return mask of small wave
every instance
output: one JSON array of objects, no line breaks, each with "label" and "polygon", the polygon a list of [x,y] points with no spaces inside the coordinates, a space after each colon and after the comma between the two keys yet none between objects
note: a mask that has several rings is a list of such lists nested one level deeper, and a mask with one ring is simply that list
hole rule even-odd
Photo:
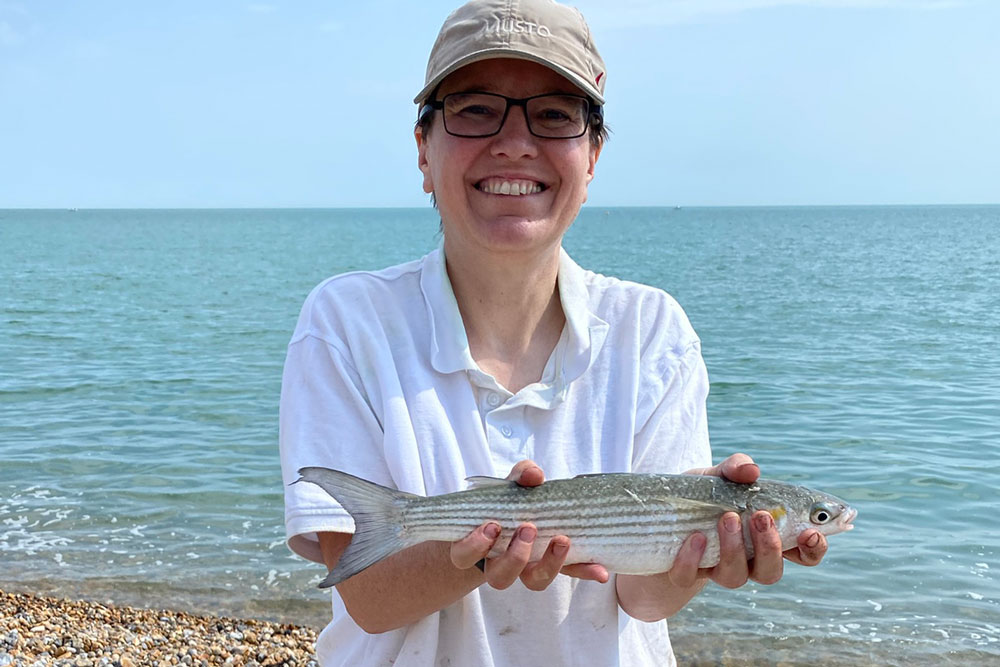
[{"label": "small wave", "polygon": [[968,487],[968,483],[944,479],[939,477],[927,476],[922,476],[910,479],[910,484],[921,487],[936,486],[953,490],[962,490]]}]

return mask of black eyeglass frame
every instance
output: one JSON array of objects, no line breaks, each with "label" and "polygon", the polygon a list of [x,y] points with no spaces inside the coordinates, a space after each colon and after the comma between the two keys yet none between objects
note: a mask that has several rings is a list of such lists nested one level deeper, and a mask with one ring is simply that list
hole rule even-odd
[{"label": "black eyeglass frame", "polygon": [[[418,124],[422,123],[428,114],[436,110],[443,110],[445,105],[444,100],[453,95],[482,94],[504,99],[506,104],[503,116],[497,129],[489,134],[479,134],[471,135],[452,132],[448,129],[446,120],[442,118],[445,131],[450,135],[462,138],[487,138],[497,135],[503,129],[512,106],[518,106],[522,108],[528,130],[535,137],[547,139],[574,139],[584,136],[591,127],[599,127],[603,122],[603,106],[594,103],[589,97],[570,93],[548,93],[522,98],[513,98],[495,93],[490,93],[483,91],[458,91],[444,96],[441,100],[429,100],[422,106],[418,115]],[[587,105],[587,121],[579,134],[568,136],[549,136],[536,133],[532,128],[527,112],[527,102],[538,98],[555,96],[576,98],[585,101]]]}]

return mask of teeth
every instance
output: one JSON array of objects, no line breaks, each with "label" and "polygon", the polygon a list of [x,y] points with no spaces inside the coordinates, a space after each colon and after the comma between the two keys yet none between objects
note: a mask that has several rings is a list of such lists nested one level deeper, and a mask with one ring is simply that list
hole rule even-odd
[{"label": "teeth", "polygon": [[542,191],[543,187],[540,183],[526,180],[507,180],[491,178],[480,182],[477,186],[479,190],[487,193],[517,196],[529,194],[534,194]]}]

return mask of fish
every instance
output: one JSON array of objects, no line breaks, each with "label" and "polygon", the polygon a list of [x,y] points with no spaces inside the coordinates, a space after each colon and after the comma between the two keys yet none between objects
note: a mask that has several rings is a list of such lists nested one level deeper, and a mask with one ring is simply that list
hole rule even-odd
[{"label": "fish", "polygon": [[427,497],[395,490],[337,470],[321,467],[303,467],[298,480],[316,484],[336,500],[353,518],[356,530],[341,558],[318,587],[332,587],[399,551],[427,540],[458,541],[489,520],[500,524],[501,533],[488,556],[502,555],[519,524],[530,522],[538,528],[530,559],[540,559],[551,538],[562,534],[571,540],[565,564],[599,563],[611,573],[645,575],[669,571],[685,537],[698,530],[707,537],[707,546],[699,567],[712,567],[719,562],[719,541],[716,526],[723,513],[732,511],[741,515],[747,558],[754,556],[749,523],[754,512],[765,510],[772,516],[781,538],[783,550],[795,547],[798,534],[810,527],[827,536],[851,530],[858,511],[836,496],[785,482],[761,479],[751,484],[736,483],[717,476],[686,474],[600,473],[547,481],[536,487],[523,487],[510,480],[488,477],[470,477],[470,489]]}]

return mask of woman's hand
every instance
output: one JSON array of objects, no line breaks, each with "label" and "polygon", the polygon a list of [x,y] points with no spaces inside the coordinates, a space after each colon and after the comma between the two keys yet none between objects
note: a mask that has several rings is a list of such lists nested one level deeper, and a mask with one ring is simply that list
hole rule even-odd
[{"label": "woman's hand", "polygon": [[[527,589],[541,591],[548,587],[559,573],[605,583],[610,578],[607,570],[599,564],[583,563],[563,566],[571,543],[567,536],[556,536],[551,539],[541,559],[530,561],[533,544],[537,537],[537,530],[533,524],[525,523],[518,527],[505,552],[497,557],[486,559],[484,571],[486,582],[494,588],[504,589],[512,585],[519,577]],[[487,556],[500,535],[500,526],[494,522],[487,522],[451,546],[451,559],[454,565],[461,569],[471,568],[480,560]],[[538,486],[544,482],[544,473],[538,465],[528,459],[516,464],[507,478],[523,486]]]},{"label": "woman's hand", "polygon": [[[751,522],[751,539],[755,550],[754,558],[748,562],[740,517],[734,512],[727,512],[720,519],[717,526],[720,542],[720,562],[713,568],[698,568],[707,543],[706,535],[698,532],[687,537],[669,572],[647,576],[617,575],[616,582],[619,604],[625,612],[637,619],[650,622],[670,617],[684,607],[702,588],[709,579],[725,587],[736,588],[751,580],[766,584],[776,583],[783,575],[783,557],[804,565],[817,565],[827,550],[826,539],[815,530],[808,530],[799,535],[797,547],[782,553],[780,539],[771,515],[764,511],[755,513]],[[746,454],[734,454],[715,467],[687,471],[690,474],[715,475],[740,483],[753,483],[760,475],[759,467]]]},{"label": "woman's hand", "polygon": [[[796,548],[782,552],[780,536],[769,513],[759,510],[751,519],[751,538],[754,548],[754,557],[748,562],[740,518],[735,512],[728,512],[721,517],[717,527],[720,543],[720,562],[713,568],[698,568],[707,543],[706,537],[700,533],[694,533],[687,538],[668,574],[672,583],[680,587],[691,587],[697,580],[707,578],[727,588],[736,588],[751,580],[764,584],[775,584],[783,575],[783,558],[804,566],[815,566],[821,561],[827,550],[826,538],[816,530],[805,530],[798,536]],[[688,471],[688,474],[717,475],[738,483],[752,483],[760,477],[760,469],[748,455],[739,453],[730,456],[718,465],[713,467]]]}]

